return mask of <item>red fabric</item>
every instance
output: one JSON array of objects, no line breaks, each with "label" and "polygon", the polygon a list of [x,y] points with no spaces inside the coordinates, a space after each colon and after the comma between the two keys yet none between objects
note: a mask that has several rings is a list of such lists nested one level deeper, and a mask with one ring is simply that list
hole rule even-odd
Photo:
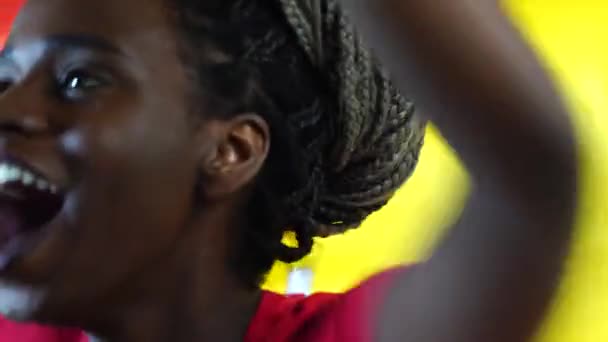
[{"label": "red fabric", "polygon": [[380,274],[367,281],[357,288],[344,294],[316,294],[308,297],[302,296],[284,296],[268,292],[264,293],[257,313],[250,326],[244,342],[373,342],[373,332],[381,305],[396,274],[401,273],[405,269],[395,269]]},{"label": "red fabric", "polygon": [[87,335],[76,330],[52,328],[33,324],[20,324],[12,322],[0,317],[0,342],[87,342]]}]

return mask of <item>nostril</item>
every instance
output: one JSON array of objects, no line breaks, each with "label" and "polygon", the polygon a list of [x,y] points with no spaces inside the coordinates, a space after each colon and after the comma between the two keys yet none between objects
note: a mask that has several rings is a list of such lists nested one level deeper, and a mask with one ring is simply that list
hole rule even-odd
[{"label": "nostril", "polygon": [[15,115],[15,118],[4,118],[0,116],[0,134],[14,134],[28,136],[34,135],[38,134],[47,130],[46,124],[37,119],[27,115]]},{"label": "nostril", "polygon": [[0,132],[5,133],[14,133],[23,134],[25,133],[25,129],[19,124],[15,122],[0,122]]}]

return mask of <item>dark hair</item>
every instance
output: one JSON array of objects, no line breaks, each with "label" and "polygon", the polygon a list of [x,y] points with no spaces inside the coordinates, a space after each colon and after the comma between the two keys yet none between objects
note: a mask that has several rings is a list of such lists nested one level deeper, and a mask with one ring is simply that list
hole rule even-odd
[{"label": "dark hair", "polygon": [[[417,161],[423,138],[423,125],[412,119],[413,106],[396,92],[388,79],[368,52],[360,46],[358,39],[333,0],[317,1],[319,22],[327,33],[321,44],[311,42],[305,31],[311,26],[297,0],[168,0],[178,31],[182,56],[195,85],[194,99],[206,99],[204,105],[216,115],[232,115],[245,112],[254,112],[263,116],[270,126],[272,141],[268,158],[254,185],[253,198],[247,203],[246,229],[240,232],[237,256],[238,271],[247,283],[256,286],[275,260],[293,263],[310,252],[314,237],[331,235],[359,225],[370,213],[382,207],[411,173]],[[285,231],[294,231],[297,241],[297,247],[287,247],[282,242]],[[323,65],[314,62],[310,52],[318,45],[324,61]]]}]

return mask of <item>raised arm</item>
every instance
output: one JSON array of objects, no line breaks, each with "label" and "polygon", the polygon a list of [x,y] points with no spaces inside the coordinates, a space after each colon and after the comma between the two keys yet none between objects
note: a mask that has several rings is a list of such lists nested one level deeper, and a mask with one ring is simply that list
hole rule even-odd
[{"label": "raised arm", "polygon": [[440,242],[430,260],[406,276],[392,292],[380,324],[379,341],[469,342],[474,341],[512,342],[528,340],[541,320],[558,280],[572,230],[576,196],[576,162],[574,140],[566,111],[539,62],[493,1],[453,0],[449,1],[419,0],[343,0],[343,4],[349,11],[364,36],[393,73],[396,84],[418,103],[418,107],[434,122],[458,153],[472,176],[474,187],[470,201],[460,220]]}]

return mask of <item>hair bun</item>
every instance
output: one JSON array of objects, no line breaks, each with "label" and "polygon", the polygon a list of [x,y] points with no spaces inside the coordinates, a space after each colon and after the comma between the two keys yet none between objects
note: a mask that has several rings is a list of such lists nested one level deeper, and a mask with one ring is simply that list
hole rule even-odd
[{"label": "hair bun", "polygon": [[312,217],[322,228],[318,235],[333,234],[358,225],[372,212],[382,207],[411,174],[417,162],[424,135],[424,125],[413,117],[413,104],[396,91],[388,77],[370,51],[362,45],[359,35],[347,19],[336,0],[279,0],[287,20],[298,38],[300,44],[314,65],[326,78],[333,96],[338,99],[336,115],[331,119],[335,128],[332,141],[334,150],[324,168],[324,180],[316,191],[317,195]]}]

